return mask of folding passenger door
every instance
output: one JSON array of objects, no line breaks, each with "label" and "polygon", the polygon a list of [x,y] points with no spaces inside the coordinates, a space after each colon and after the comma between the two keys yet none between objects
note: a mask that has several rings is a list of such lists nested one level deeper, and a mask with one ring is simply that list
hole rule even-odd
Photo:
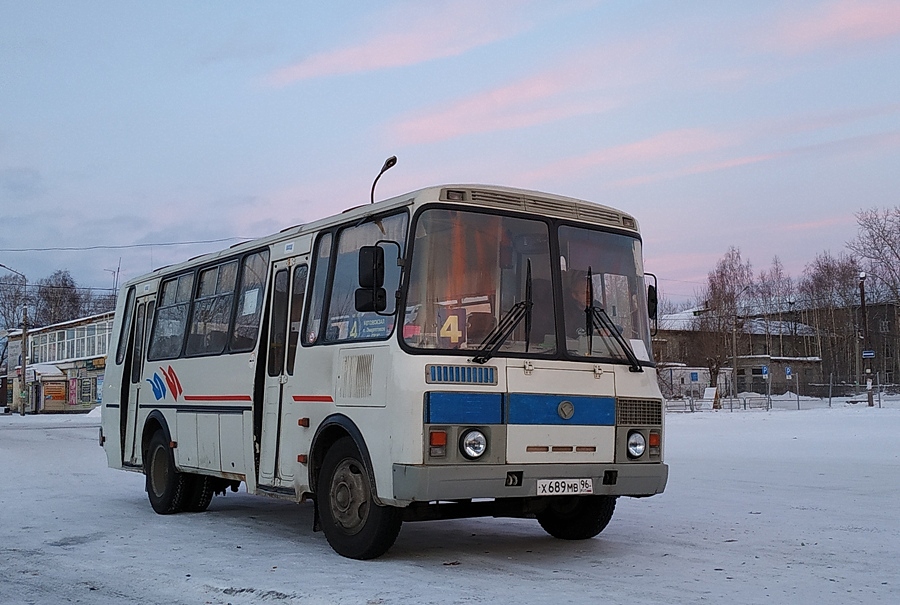
[{"label": "folding passenger door", "polygon": [[129,381],[127,406],[121,411],[126,414],[126,427],[123,456],[123,463],[129,465],[135,465],[140,462],[138,457],[140,445],[138,436],[140,429],[138,425],[138,415],[143,379],[143,369],[149,333],[155,307],[155,299],[151,297],[144,297],[137,300],[134,322],[134,335],[130,359],[131,365],[126,371],[130,372]]},{"label": "folding passenger door", "polygon": [[299,341],[300,326],[307,274],[307,265],[299,256],[275,262],[271,296],[269,298],[269,320],[266,344],[265,393],[263,407],[258,483],[262,486],[276,488],[290,485],[293,480],[293,471],[296,461],[286,458],[281,453],[283,449],[292,450],[289,444],[285,443],[285,386],[288,381],[288,368],[292,367]]}]

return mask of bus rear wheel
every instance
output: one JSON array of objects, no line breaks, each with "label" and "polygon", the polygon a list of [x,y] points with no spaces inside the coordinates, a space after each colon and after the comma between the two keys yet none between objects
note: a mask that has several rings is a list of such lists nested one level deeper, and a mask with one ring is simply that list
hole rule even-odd
[{"label": "bus rear wheel", "polygon": [[402,514],[399,508],[379,505],[374,501],[369,473],[352,438],[344,437],[335,442],[325,455],[318,481],[316,499],[322,528],[331,547],[340,555],[354,559],[374,559],[385,553],[394,543],[402,525]]},{"label": "bus rear wheel", "polygon": [[569,540],[582,540],[592,538],[602,532],[611,520],[615,509],[616,498],[611,496],[560,496],[550,498],[547,508],[536,516],[539,523],[546,532],[555,538]]},{"label": "bus rear wheel", "polygon": [[175,466],[174,456],[163,431],[159,430],[151,438],[145,460],[146,489],[153,510],[159,514],[172,514],[181,512],[186,490],[186,475],[178,471]]},{"label": "bus rear wheel", "polygon": [[215,481],[213,477],[207,475],[195,474],[187,474],[185,494],[183,500],[182,510],[186,512],[202,512],[206,511],[212,500],[214,493],[214,485]]}]

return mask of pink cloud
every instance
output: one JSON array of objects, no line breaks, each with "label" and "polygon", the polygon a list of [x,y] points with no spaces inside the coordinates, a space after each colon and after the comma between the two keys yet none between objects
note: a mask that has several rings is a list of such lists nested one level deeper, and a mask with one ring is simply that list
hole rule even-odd
[{"label": "pink cloud", "polygon": [[791,54],[796,54],[833,46],[842,46],[856,43],[880,40],[897,36],[900,32],[900,4],[894,0],[840,0],[818,7],[814,13],[800,14],[796,13],[784,17],[776,26],[771,45],[777,50]]},{"label": "pink cloud", "polygon": [[657,181],[723,170],[768,161],[788,154],[784,152],[775,152],[771,153],[759,154],[729,158],[722,160],[700,162],[684,168],[648,174],[626,179],[619,180],[613,183],[613,186],[626,187],[644,184]]},{"label": "pink cloud", "polygon": [[566,73],[546,73],[524,79],[512,84],[469,97],[458,102],[396,123],[389,128],[400,144],[419,144],[445,140],[461,136],[486,132],[524,128],[576,116],[604,112],[617,106],[618,102],[611,98],[581,98],[580,94],[572,98],[566,98],[566,93],[574,84],[577,79]]},{"label": "pink cloud", "polygon": [[402,144],[419,144],[446,140],[466,135],[530,127],[572,117],[606,112],[623,104],[629,87],[639,82],[650,80],[663,69],[657,52],[663,42],[661,37],[645,37],[592,49],[581,49],[573,56],[558,58],[553,66],[492,89],[403,118],[390,125],[389,132]]},{"label": "pink cloud", "polygon": [[414,65],[432,60],[460,55],[468,51],[517,34],[531,27],[516,16],[516,3],[498,5],[476,2],[457,2],[425,15],[418,15],[412,20],[402,15],[387,20],[392,24],[387,32],[356,44],[316,54],[290,65],[279,68],[267,74],[264,80],[274,87],[282,87],[301,80]]},{"label": "pink cloud", "polygon": [[[545,167],[527,176],[532,179],[560,178],[604,166],[635,166],[669,160],[680,160],[688,156],[727,148],[740,143],[731,136],[702,129],[680,129],[662,133],[639,141],[605,148],[588,154],[564,160]],[[655,180],[661,176],[639,177],[636,182],[648,179]],[[633,184],[628,181],[624,181],[619,184]]]}]

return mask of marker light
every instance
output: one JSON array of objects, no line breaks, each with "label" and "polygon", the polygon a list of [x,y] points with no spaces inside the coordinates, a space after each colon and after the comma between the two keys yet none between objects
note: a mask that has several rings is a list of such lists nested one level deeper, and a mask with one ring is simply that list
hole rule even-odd
[{"label": "marker light", "polygon": [[447,434],[445,430],[432,430],[429,434],[429,445],[430,447],[429,452],[431,457],[442,457],[446,455]]}]

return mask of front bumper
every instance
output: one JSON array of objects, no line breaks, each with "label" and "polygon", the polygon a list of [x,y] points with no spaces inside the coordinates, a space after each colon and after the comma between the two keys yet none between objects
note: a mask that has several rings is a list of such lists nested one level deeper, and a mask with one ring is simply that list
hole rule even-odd
[{"label": "front bumper", "polygon": [[399,502],[421,502],[478,498],[512,498],[533,497],[537,495],[537,479],[593,478],[593,495],[628,496],[642,497],[662,493],[667,482],[668,466],[662,463],[647,464],[581,464],[488,465],[393,465],[393,483],[394,499]]}]

